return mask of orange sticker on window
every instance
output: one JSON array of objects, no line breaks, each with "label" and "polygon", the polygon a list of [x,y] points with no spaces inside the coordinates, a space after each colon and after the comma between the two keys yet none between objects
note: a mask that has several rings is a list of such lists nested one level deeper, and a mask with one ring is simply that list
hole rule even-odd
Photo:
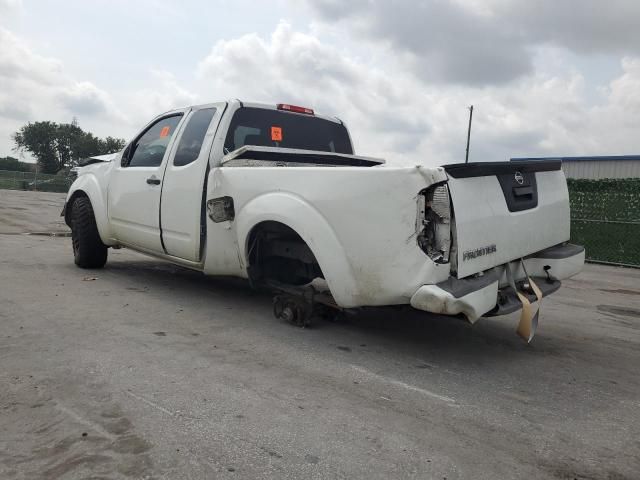
[{"label": "orange sticker on window", "polygon": [[169,126],[165,126],[161,129],[160,134],[160,138],[165,137],[169,135],[170,128]]},{"label": "orange sticker on window", "polygon": [[274,141],[282,141],[282,127],[272,126],[271,129],[271,140]]}]

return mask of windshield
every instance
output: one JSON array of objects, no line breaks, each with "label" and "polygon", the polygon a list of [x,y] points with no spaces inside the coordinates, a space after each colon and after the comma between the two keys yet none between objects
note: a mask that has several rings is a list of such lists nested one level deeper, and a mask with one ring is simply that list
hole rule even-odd
[{"label": "windshield", "polygon": [[264,146],[352,154],[353,151],[346,128],[341,124],[313,116],[274,110],[247,107],[238,109],[232,118],[225,142],[225,154],[247,145]]}]

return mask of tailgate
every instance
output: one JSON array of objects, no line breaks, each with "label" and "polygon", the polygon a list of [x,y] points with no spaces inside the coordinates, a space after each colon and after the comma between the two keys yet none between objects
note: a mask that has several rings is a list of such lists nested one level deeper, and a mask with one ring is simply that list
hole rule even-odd
[{"label": "tailgate", "polygon": [[457,164],[444,166],[449,178],[448,184],[454,211],[457,276],[461,278],[528,255],[569,240],[570,232],[569,202],[566,181],[559,161],[530,161]]}]

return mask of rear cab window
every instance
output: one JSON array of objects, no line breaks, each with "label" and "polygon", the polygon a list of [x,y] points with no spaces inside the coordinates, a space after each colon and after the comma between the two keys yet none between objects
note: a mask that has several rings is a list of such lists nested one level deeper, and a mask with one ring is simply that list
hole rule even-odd
[{"label": "rear cab window", "polygon": [[353,150],[347,130],[342,124],[314,116],[283,111],[248,107],[244,107],[237,110],[231,120],[225,141],[225,154],[247,145],[287,148],[339,153],[346,154],[352,154]]}]

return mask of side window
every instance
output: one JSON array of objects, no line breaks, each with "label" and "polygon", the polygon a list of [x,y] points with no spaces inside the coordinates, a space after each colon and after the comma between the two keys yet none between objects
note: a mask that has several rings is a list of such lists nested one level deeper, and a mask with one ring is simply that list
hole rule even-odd
[{"label": "side window", "polygon": [[198,158],[203,144],[204,138],[216,110],[215,108],[204,109],[198,110],[192,114],[183,132],[177,148],[173,163],[176,166],[182,166],[190,164]]},{"label": "side window", "polygon": [[123,166],[134,167],[155,167],[161,164],[168,145],[183,114],[173,116],[164,118],[154,124],[141,136],[135,142],[128,153],[128,163]]}]

